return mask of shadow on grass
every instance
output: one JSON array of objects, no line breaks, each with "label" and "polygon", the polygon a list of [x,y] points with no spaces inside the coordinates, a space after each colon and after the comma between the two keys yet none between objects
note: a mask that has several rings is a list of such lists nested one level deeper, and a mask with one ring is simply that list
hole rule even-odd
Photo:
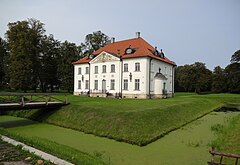
[{"label": "shadow on grass", "polygon": [[[20,112],[16,112],[16,113],[20,113],[20,115],[19,114],[15,114],[12,116],[17,116],[25,118],[28,118],[26,119],[19,119],[21,118],[14,119],[10,121],[0,121],[0,127],[5,128],[11,128],[21,126],[25,126],[33,124],[36,124],[38,122],[42,122],[48,118],[48,117],[52,115],[61,108],[59,107],[52,107],[50,108],[45,108],[34,110],[20,110],[23,111],[32,111],[34,112],[30,113],[32,115],[24,115],[24,113]],[[0,115],[10,115],[6,112],[2,112],[4,113],[0,113]],[[22,116],[21,114],[22,113]]]},{"label": "shadow on grass", "polygon": [[52,115],[62,107],[53,107],[51,108],[44,108],[37,110],[27,118],[34,120],[35,120],[40,122],[45,121],[48,117]]},{"label": "shadow on grass", "polygon": [[0,122],[0,127],[5,128],[10,128],[22,126],[26,126],[29,125],[34,124],[37,122],[26,119],[16,119],[18,120],[6,121]]}]

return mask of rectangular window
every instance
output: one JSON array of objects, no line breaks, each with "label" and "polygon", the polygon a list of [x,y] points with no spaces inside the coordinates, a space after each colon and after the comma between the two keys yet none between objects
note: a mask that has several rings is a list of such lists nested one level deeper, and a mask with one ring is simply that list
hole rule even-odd
[{"label": "rectangular window", "polygon": [[78,80],[78,89],[81,89],[81,80]]},{"label": "rectangular window", "polygon": [[140,90],[140,79],[135,79],[135,90]]},{"label": "rectangular window", "polygon": [[81,75],[82,73],[81,72],[81,68],[78,68],[78,74]]},{"label": "rectangular window", "polygon": [[140,71],[140,63],[138,62],[136,63],[135,64],[135,71]]},{"label": "rectangular window", "polygon": [[124,64],[124,72],[128,72],[128,64]]},{"label": "rectangular window", "polygon": [[85,89],[89,89],[89,80],[85,80]]},{"label": "rectangular window", "polygon": [[86,69],[85,74],[89,74],[89,67],[86,67]]},{"label": "rectangular window", "polygon": [[106,73],[106,65],[103,65],[102,68],[102,73]]},{"label": "rectangular window", "polygon": [[95,80],[94,83],[94,89],[97,90],[98,90],[98,80]]},{"label": "rectangular window", "polygon": [[124,86],[123,90],[128,90],[128,79],[124,79]]},{"label": "rectangular window", "polygon": [[98,74],[98,66],[95,66],[95,74]]},{"label": "rectangular window", "polygon": [[111,71],[112,73],[115,72],[115,65],[113,63],[111,66]]},{"label": "rectangular window", "polygon": [[110,90],[114,90],[115,88],[115,80],[112,79],[111,82],[110,86]]}]

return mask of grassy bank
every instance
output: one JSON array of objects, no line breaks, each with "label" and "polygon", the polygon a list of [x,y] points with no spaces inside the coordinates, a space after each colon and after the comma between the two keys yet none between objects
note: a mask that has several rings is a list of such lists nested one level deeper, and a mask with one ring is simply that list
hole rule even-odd
[{"label": "grassy bank", "polygon": [[[238,115],[230,120],[230,121],[224,124],[218,124],[211,127],[213,128],[211,128],[215,133],[217,137],[214,141],[212,141],[211,145],[215,147],[218,151],[226,153],[240,154],[240,114]],[[224,158],[224,163],[230,164],[234,164],[235,163],[235,159],[229,158]],[[240,106],[238,108],[240,111]]]},{"label": "grassy bank", "polygon": [[[4,129],[0,129],[0,133],[6,136],[13,138],[22,142],[28,145],[39,149],[56,156],[73,163],[75,164],[84,165],[104,165],[104,163],[96,157],[92,156],[88,154],[75,149],[62,144],[59,144],[50,140],[42,138],[36,137],[27,137],[20,134],[22,133],[13,133]],[[31,155],[34,157],[37,157],[33,155]],[[48,163],[51,164],[53,163]]]},{"label": "grassy bank", "polygon": [[207,95],[199,95],[184,93],[179,93],[175,98],[167,99],[146,100],[134,99],[121,99],[93,98],[74,96],[71,95],[68,97],[70,105],[61,108],[56,110],[26,110],[14,112],[9,112],[8,114],[32,119],[82,131],[87,133],[110,138],[120,141],[124,141],[132,144],[136,144],[142,146],[154,141],[172,131],[200,117],[225,104],[234,103],[240,103],[240,95],[229,94]]},{"label": "grassy bank", "polygon": [[[89,134],[85,134],[81,132],[45,123],[39,123],[26,119],[9,116],[0,116],[0,127],[3,127],[10,135],[20,137],[20,141],[28,142],[38,148],[45,144],[46,149],[49,153],[53,148],[59,155],[60,158],[63,152],[69,153],[68,161],[73,158],[82,160],[80,157],[71,152],[71,148],[78,153],[84,152],[103,161],[107,164],[116,165],[131,165],[135,164],[140,165],[173,165],[177,164],[184,165],[190,164],[199,165],[207,164],[205,163],[210,160],[210,155],[207,151],[211,148],[208,145],[215,137],[211,128],[212,126],[227,123],[231,120],[232,117],[236,116],[239,112],[226,113],[224,112],[213,112],[177,130],[172,132],[160,139],[148,145],[141,147],[104,138],[99,137]],[[76,162],[75,164],[81,164]]]}]

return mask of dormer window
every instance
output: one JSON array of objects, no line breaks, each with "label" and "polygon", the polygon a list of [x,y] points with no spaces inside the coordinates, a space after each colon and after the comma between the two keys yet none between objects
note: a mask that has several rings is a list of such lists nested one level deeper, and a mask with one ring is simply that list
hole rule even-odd
[{"label": "dormer window", "polygon": [[127,49],[126,47],[125,54],[133,54],[136,50],[137,49],[131,48],[130,49],[130,45]]},{"label": "dormer window", "polygon": [[88,58],[90,59],[93,59],[94,57],[94,55],[92,54],[91,55],[90,54]]}]

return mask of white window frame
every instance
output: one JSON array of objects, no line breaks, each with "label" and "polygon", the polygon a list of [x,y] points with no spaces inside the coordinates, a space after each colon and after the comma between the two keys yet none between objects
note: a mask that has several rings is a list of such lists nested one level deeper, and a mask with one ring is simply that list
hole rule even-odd
[{"label": "white window frame", "polygon": [[81,75],[82,73],[81,67],[79,67],[78,70],[78,75]]},{"label": "white window frame", "polygon": [[82,86],[81,81],[81,80],[78,80],[78,89],[81,89],[81,84]]},{"label": "white window frame", "polygon": [[97,90],[98,90],[98,80],[94,80],[94,89]]},{"label": "white window frame", "polygon": [[111,79],[110,82],[110,90],[115,90],[115,79]]},{"label": "white window frame", "polygon": [[94,73],[97,74],[98,74],[98,66],[95,66],[94,69]]},{"label": "white window frame", "polygon": [[140,64],[141,63],[137,62],[135,64],[135,71],[138,72],[140,71]]},{"label": "white window frame", "polygon": [[128,90],[128,79],[124,79],[124,84],[123,82],[124,86],[123,84],[123,90]]},{"label": "white window frame", "polygon": [[89,89],[89,80],[85,80],[85,89]]},{"label": "white window frame", "polygon": [[84,68],[86,69],[85,72],[85,74],[89,74],[89,67]]},{"label": "white window frame", "polygon": [[124,65],[124,72],[128,72],[128,64],[126,62]]},{"label": "white window frame", "polygon": [[102,68],[102,73],[106,73],[106,65],[103,65]]},{"label": "white window frame", "polygon": [[140,89],[140,79],[135,79],[135,90],[139,91]]},{"label": "white window frame", "polygon": [[111,64],[111,73],[115,73],[115,64]]}]

